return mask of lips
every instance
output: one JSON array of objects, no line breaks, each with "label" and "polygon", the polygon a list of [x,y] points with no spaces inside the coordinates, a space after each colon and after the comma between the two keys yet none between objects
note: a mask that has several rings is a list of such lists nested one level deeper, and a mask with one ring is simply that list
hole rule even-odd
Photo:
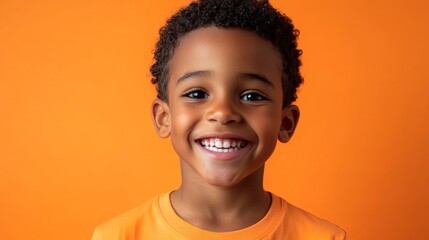
[{"label": "lips", "polygon": [[198,139],[197,141],[201,146],[210,151],[217,152],[224,152],[224,153],[237,151],[245,147],[249,142],[245,140],[238,139],[224,138],[201,138],[203,139]]}]

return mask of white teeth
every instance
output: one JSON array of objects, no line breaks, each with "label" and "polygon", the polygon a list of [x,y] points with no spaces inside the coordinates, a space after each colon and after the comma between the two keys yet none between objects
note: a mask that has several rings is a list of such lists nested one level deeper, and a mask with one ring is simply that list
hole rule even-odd
[{"label": "white teeth", "polygon": [[224,153],[230,152],[237,151],[246,146],[247,142],[239,140],[224,139],[214,138],[205,138],[207,139],[203,139],[199,140],[199,143],[205,148],[211,151],[220,152],[226,152]]},{"label": "white teeth", "polygon": [[215,146],[218,148],[222,148],[223,145],[221,141],[217,139],[215,142]]}]

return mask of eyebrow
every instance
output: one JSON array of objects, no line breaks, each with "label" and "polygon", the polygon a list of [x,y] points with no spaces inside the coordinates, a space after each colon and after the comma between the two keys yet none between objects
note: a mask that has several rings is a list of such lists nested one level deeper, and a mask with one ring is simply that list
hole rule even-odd
[{"label": "eyebrow", "polygon": [[[272,82],[268,80],[265,76],[259,74],[253,73],[239,73],[239,75],[241,78],[245,78],[252,79],[259,81],[273,88],[274,88],[274,86]],[[206,75],[210,74],[210,71],[204,70],[200,70],[202,71],[194,71],[185,73],[184,75],[177,80],[177,84],[187,79],[194,77]]]},{"label": "eyebrow", "polygon": [[267,79],[267,78],[262,75],[253,73],[240,73],[240,77],[241,76],[245,78],[248,78],[257,80],[265,84],[270,86],[270,87],[274,88],[274,86],[272,82]]},{"label": "eyebrow", "polygon": [[211,72],[204,70],[200,70],[202,71],[194,71],[185,73],[184,75],[177,80],[177,84],[187,79],[198,76],[206,75],[210,73]]}]

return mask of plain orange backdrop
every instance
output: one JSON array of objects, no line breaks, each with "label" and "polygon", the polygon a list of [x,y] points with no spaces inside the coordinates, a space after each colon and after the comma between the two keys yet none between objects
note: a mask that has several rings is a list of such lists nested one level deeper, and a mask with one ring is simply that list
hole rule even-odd
[{"label": "plain orange backdrop", "polygon": [[[149,68],[158,31],[169,15],[190,1],[106,1],[0,0],[0,240],[35,239],[89,239],[96,225],[145,201],[155,195],[176,188],[179,184],[179,165],[169,141],[156,137],[149,115],[149,106],[156,93],[150,82]],[[290,16],[301,31],[299,45],[304,50],[302,70],[305,78],[298,101],[302,114],[295,136],[289,144],[280,144],[267,165],[265,187],[293,203],[346,229],[350,239],[429,239],[429,138],[429,27],[429,5],[427,1],[357,0],[344,1],[336,0],[272,0],[273,5]]]}]

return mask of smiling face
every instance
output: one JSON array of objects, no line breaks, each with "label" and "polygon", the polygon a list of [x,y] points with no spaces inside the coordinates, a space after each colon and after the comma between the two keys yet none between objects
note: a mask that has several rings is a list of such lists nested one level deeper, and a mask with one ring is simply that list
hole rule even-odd
[{"label": "smiling face", "polygon": [[288,141],[294,130],[299,113],[297,107],[291,106],[282,109],[282,61],[280,55],[271,43],[250,32],[240,30],[209,27],[196,30],[185,35],[176,48],[170,64],[168,86],[168,104],[157,98],[153,104],[153,120],[160,136],[167,138],[170,134],[173,146],[182,161],[182,174],[201,178],[209,184],[216,186],[230,187],[262,170],[265,162],[273,152],[278,138],[284,142]]}]

